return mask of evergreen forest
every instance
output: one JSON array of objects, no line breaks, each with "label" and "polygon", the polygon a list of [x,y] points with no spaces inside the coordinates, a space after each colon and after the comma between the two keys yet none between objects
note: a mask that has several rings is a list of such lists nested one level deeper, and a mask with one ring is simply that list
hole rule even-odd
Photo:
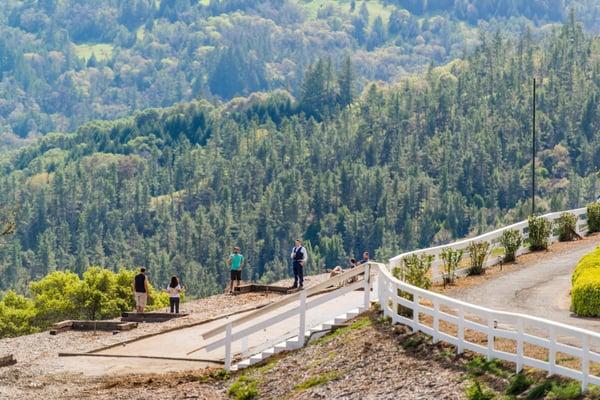
[{"label": "evergreen forest", "polygon": [[572,12],[566,22],[537,41],[529,30],[516,37],[482,32],[477,46],[465,56],[439,66],[430,65],[421,73],[410,74],[393,84],[377,83],[362,84],[358,66],[351,55],[336,61],[320,56],[304,68],[297,91],[281,89],[253,94],[222,103],[196,100],[164,108],[149,108],[118,120],[89,122],[70,133],[49,133],[25,148],[2,154],[0,165],[0,201],[5,219],[15,221],[15,233],[4,237],[0,252],[0,289],[27,293],[29,282],[55,271],[69,270],[81,275],[93,265],[115,270],[145,266],[153,283],[162,288],[172,274],[180,276],[191,296],[205,296],[222,291],[229,274],[224,261],[233,245],[239,245],[248,262],[243,278],[270,282],[290,275],[289,252],[295,238],[303,238],[310,254],[307,274],[345,263],[348,258],[369,250],[379,261],[405,250],[442,243],[524,218],[530,213],[532,78],[538,78],[538,202],[538,212],[584,206],[598,194],[600,158],[600,39],[586,33]]}]

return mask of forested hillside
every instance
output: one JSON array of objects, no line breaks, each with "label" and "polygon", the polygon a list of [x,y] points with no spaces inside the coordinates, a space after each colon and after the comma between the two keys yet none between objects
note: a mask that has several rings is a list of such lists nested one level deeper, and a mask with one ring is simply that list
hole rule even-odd
[{"label": "forested hillside", "polygon": [[406,79],[394,86],[369,85],[359,97],[355,91],[354,67],[348,60],[337,69],[324,59],[307,68],[297,101],[285,91],[258,94],[217,107],[201,100],[164,109],[150,109],[113,122],[92,122],[69,134],[52,134],[4,159],[0,181],[0,203],[14,214],[17,230],[0,249],[2,288],[14,287],[23,292],[28,281],[54,270],[70,269],[82,274],[91,264],[112,268],[147,266],[152,280],[162,285],[172,273],[179,274],[195,296],[220,291],[227,278],[224,260],[233,244],[239,245],[250,263],[244,278],[271,280],[287,276],[290,246],[295,237],[305,237],[310,254],[308,273],[341,263],[367,249],[381,259],[407,249],[439,243],[524,217],[529,211],[527,201],[530,178],[531,77],[544,78],[538,91],[540,211],[582,206],[598,192],[598,168],[600,164],[600,39],[586,37],[579,26],[572,20],[538,45],[527,35],[512,41],[497,35],[483,36],[481,45],[469,57]]},{"label": "forested hillside", "polygon": [[0,138],[4,147],[14,146],[24,138],[56,131],[71,131],[90,120],[126,117],[134,111],[151,107],[164,107],[199,98],[228,100],[236,96],[276,89],[285,89],[298,96],[305,69],[320,57],[329,56],[337,68],[348,54],[355,67],[358,87],[370,80],[397,81],[410,73],[424,69],[430,64],[443,64],[472,50],[479,42],[478,28],[491,33],[498,29],[519,34],[529,26],[535,31],[546,32],[545,24],[563,21],[571,6],[590,31],[600,26],[600,5],[594,0],[491,0],[483,1],[461,0],[205,0],[201,1],[181,0],[49,0],[29,1],[3,0],[0,9]]}]

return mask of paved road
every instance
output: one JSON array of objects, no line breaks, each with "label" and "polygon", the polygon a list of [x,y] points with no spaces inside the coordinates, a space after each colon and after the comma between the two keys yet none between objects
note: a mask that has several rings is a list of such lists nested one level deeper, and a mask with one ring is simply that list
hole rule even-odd
[{"label": "paved road", "polygon": [[462,300],[490,308],[533,315],[579,327],[600,332],[600,319],[589,319],[579,318],[571,314],[569,310],[570,303],[571,275],[579,260],[600,245],[600,236],[586,238],[583,242],[569,244],[563,250],[558,252],[540,253],[540,258],[529,262],[517,270],[508,273],[474,287],[457,291],[451,295]]},{"label": "paved road", "polygon": [[[223,324],[227,319],[222,319],[205,324],[169,332],[133,342],[126,345],[98,352],[99,354],[112,355],[188,358],[211,360],[223,360],[225,351],[221,349],[208,353],[204,350],[187,355],[190,351],[206,344],[202,341],[201,334]],[[77,356],[73,357],[63,358],[63,372],[80,372],[86,375],[95,376],[110,374],[165,372],[198,369],[212,364],[195,361],[176,361],[146,358],[130,358]],[[310,328],[332,319],[352,309],[362,305],[364,292],[360,291],[353,291],[308,311],[306,317],[306,329]],[[284,340],[296,336],[298,332],[298,315],[271,326],[263,331],[250,336],[248,340],[248,350],[245,354],[252,355]],[[258,320],[263,320],[290,308],[298,307],[295,302],[263,316]],[[242,350],[242,344],[239,340],[232,345],[232,354],[240,354]],[[242,317],[247,314],[237,314],[234,319]],[[309,303],[320,296],[308,298]],[[241,326],[235,330],[246,328],[248,323]],[[211,342],[223,336],[208,340]]]}]

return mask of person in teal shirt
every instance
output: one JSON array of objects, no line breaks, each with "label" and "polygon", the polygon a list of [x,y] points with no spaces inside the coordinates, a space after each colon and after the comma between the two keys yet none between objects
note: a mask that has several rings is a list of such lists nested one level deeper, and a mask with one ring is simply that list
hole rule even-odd
[{"label": "person in teal shirt", "polygon": [[240,248],[236,246],[233,249],[233,253],[229,255],[227,260],[227,264],[230,268],[231,278],[230,285],[229,294],[233,294],[234,282],[236,280],[236,287],[239,287],[241,279],[241,275],[242,269],[244,265],[244,258],[242,254],[240,254]]}]

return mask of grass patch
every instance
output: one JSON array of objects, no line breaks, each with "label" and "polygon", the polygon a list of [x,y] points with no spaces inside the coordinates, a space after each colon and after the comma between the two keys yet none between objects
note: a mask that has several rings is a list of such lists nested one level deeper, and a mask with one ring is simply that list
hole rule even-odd
[{"label": "grass patch", "polygon": [[325,373],[321,374],[311,377],[304,381],[294,386],[294,391],[304,391],[316,386],[319,386],[327,383],[340,377],[341,373],[337,371],[332,371]]},{"label": "grass patch", "polygon": [[465,393],[468,400],[491,400],[495,398],[495,394],[477,381],[473,381],[473,383],[467,387]]},{"label": "grass patch", "polygon": [[350,325],[336,330],[314,341],[313,344],[317,345],[321,345],[326,344],[330,342],[336,338],[349,332],[353,330],[364,328],[372,325],[371,320],[367,317],[362,317]]},{"label": "grass patch", "polygon": [[206,383],[212,381],[222,381],[227,379],[230,377],[230,373],[224,369],[216,369],[218,370],[213,370],[208,373],[209,374],[202,375],[198,377],[198,381],[201,383]]},{"label": "grass patch", "polygon": [[261,374],[266,373],[274,369],[277,365],[279,360],[273,360],[257,368],[256,369],[257,372]]},{"label": "grass patch", "polygon": [[76,56],[82,59],[87,62],[93,53],[98,61],[103,61],[111,58],[114,50],[114,46],[110,44],[104,44],[101,43],[97,44],[86,44],[74,45],[75,51]]},{"label": "grass patch", "polygon": [[581,394],[581,386],[579,382],[567,382],[562,384],[552,383],[552,389],[547,393],[546,398],[556,400],[572,400],[580,398]]},{"label": "grass patch", "polygon": [[532,382],[524,373],[520,373],[515,375],[511,378],[508,386],[505,391],[507,395],[517,395],[522,393],[525,391],[531,386]]},{"label": "grass patch", "polygon": [[497,376],[502,377],[507,377],[508,373],[501,369],[500,361],[496,360],[496,359],[488,361],[487,359],[481,356],[477,356],[467,363],[467,369],[472,376],[481,376],[487,373]]},{"label": "grass patch", "polygon": [[232,384],[228,391],[228,396],[236,400],[251,400],[257,398],[259,394],[256,379],[252,378],[242,375]]}]

